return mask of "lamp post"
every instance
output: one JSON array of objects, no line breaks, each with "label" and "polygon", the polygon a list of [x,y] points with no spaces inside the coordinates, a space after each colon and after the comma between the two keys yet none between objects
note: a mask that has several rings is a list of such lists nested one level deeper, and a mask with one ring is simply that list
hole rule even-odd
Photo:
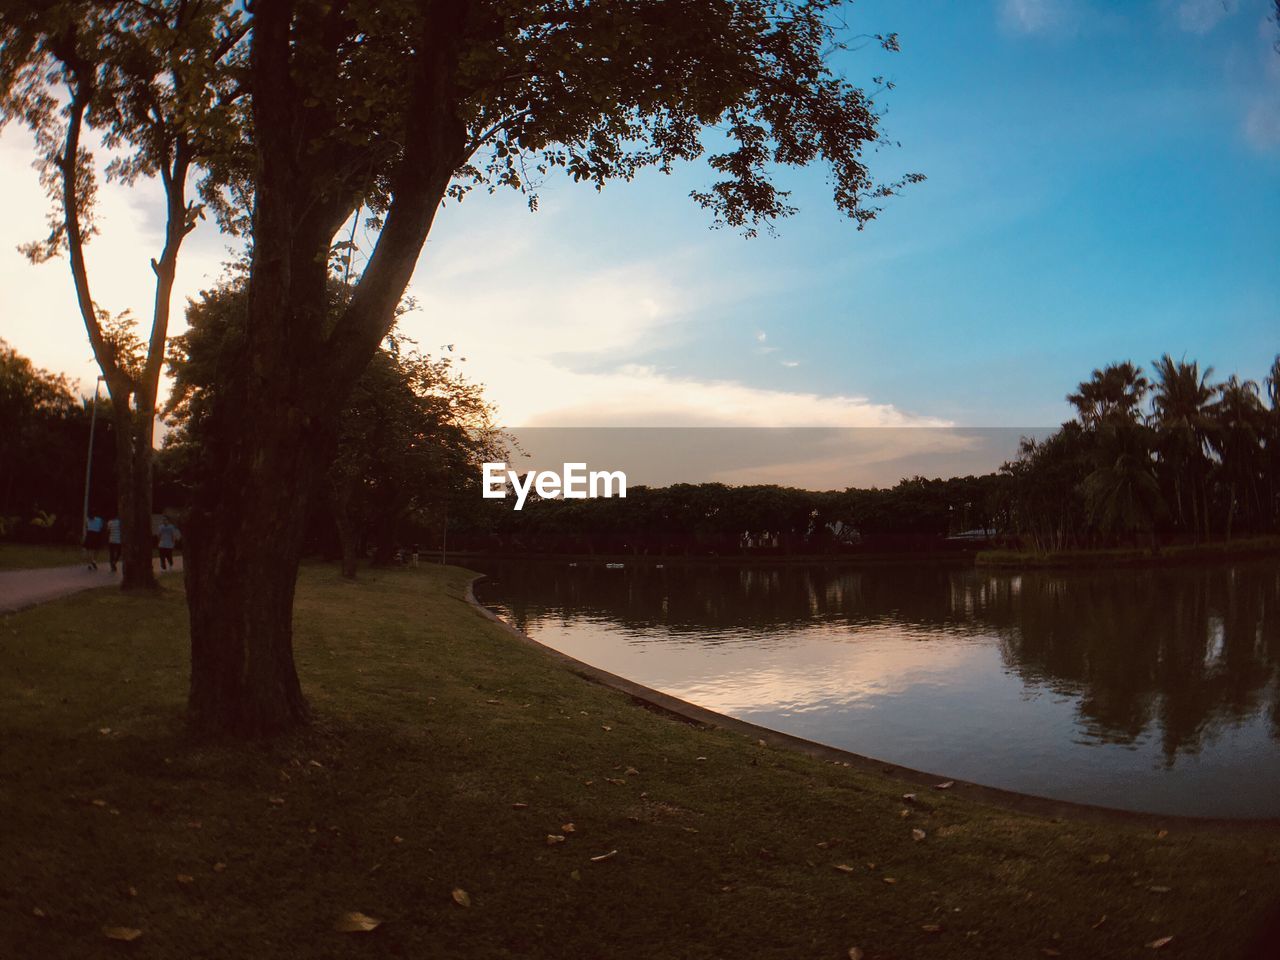
[{"label": "lamp post", "polygon": [[82,539],[87,533],[93,448],[99,392],[101,383],[106,379],[101,375],[96,378],[92,407],[91,427],[89,435],[86,465],[85,485],[82,520]]}]

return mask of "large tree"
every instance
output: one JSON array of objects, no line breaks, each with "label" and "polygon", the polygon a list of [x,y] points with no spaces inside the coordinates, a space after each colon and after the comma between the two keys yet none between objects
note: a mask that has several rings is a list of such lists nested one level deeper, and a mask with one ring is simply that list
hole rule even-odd
[{"label": "large tree", "polygon": [[[203,210],[193,193],[227,213],[224,151],[237,152],[234,119],[240,94],[235,61],[229,59],[249,29],[237,6],[177,0],[107,4],[88,0],[39,0],[0,4],[0,126],[15,119],[32,130],[41,181],[52,202],[47,236],[22,248],[33,263],[67,255],[79,310],[109,392],[115,425],[118,508],[122,524],[124,588],[153,587],[151,525],[154,422],[179,251]],[[150,263],[155,279],[150,331],[141,343],[127,323],[117,322],[95,301],[85,247],[98,231],[95,217],[100,151],[109,158],[103,167],[107,179],[131,185],[141,178],[158,178],[164,194],[162,249]],[[191,181],[202,168],[206,174],[194,189]]]},{"label": "large tree", "polygon": [[[860,226],[875,216],[880,201],[917,176],[879,185],[869,174],[863,152],[880,138],[874,97],[833,72],[834,57],[843,46],[837,0],[259,0],[250,3],[177,2],[205,18],[203,39],[174,45],[228,86],[199,100],[198,108],[241,103],[216,128],[228,148],[204,162],[219,184],[252,197],[251,256],[244,321],[221,347],[216,384],[198,436],[201,459],[188,528],[187,586],[192,646],[190,716],[197,730],[252,735],[285,729],[307,716],[292,654],[291,610],[308,499],[343,402],[385,336],[441,203],[477,187],[531,190],[539,179],[557,170],[596,186],[706,155],[714,182],[691,195],[720,223],[750,233],[794,212],[787,193],[774,182],[775,168],[820,162],[829,171],[835,204]],[[363,206],[373,210],[378,239],[336,318],[326,296],[336,235]],[[156,2],[115,6],[137,12],[140,25]],[[897,49],[896,36],[876,37],[885,48]]]}]

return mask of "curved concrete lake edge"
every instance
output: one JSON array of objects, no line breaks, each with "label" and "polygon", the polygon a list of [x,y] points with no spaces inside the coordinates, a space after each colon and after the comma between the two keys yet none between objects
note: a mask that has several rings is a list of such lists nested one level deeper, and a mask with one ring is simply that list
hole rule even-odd
[{"label": "curved concrete lake edge", "polygon": [[943,793],[1014,812],[1047,818],[1122,824],[1157,829],[1174,825],[1186,828],[1232,830],[1280,827],[1280,818],[1217,818],[1143,812],[1065,801],[978,784],[894,764],[768,728],[722,714],[670,695],[586,663],[542,643],[501,618],[478,600],[473,587],[487,576],[477,572],[468,583],[466,599],[479,613],[525,644],[532,645],[580,677],[626,694],[638,705],[695,725],[722,729],[779,748],[792,750],[823,760],[934,791],[939,783],[952,783]]}]

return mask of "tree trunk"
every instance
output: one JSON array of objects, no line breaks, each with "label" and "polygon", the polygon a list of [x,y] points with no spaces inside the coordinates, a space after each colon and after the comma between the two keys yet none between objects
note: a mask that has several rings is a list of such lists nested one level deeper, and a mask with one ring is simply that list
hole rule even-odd
[{"label": "tree trunk", "polygon": [[336,158],[307,102],[314,95],[296,85],[291,72],[294,9],[289,3],[255,3],[249,66],[255,150],[253,248],[244,325],[233,338],[199,433],[199,479],[193,498],[185,563],[192,648],[189,718],[196,732],[251,737],[277,733],[307,720],[292,651],[292,609],[309,497],[328,460],[342,403],[387,333],[453,172],[466,157],[466,127],[456,114],[457,43],[468,6],[458,0],[443,0],[434,10],[415,63],[402,162],[391,176],[392,201],[366,267],[337,320],[332,317],[327,288],[332,239],[361,201],[367,186]]},{"label": "tree trunk", "polygon": [[307,720],[307,709],[296,672],[292,648],[293,601],[312,479],[318,472],[317,443],[309,431],[288,428],[288,414],[267,407],[255,423],[243,423],[238,437],[220,437],[221,467],[202,484],[196,510],[191,514],[185,568],[192,649],[189,718],[196,733],[256,737],[280,732]]},{"label": "tree trunk", "polygon": [[125,590],[153,590],[158,586],[153,570],[151,521],[152,509],[152,432],[140,413],[131,410],[128,390],[118,385],[112,399],[113,433],[116,451],[117,513],[121,523],[121,555],[122,567],[121,588]]},{"label": "tree trunk", "polygon": [[140,420],[142,413],[132,415],[125,411],[125,424],[116,424],[118,450],[117,457],[122,549],[122,571],[121,588],[125,590],[150,590],[158,587],[153,568],[152,527],[152,431]]}]

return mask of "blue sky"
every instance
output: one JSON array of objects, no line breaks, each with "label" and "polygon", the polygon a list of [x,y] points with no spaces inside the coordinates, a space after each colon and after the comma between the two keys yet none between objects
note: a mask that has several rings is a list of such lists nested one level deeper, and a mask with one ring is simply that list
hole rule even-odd
[{"label": "blue sky", "polygon": [[[886,132],[903,145],[874,152],[871,167],[884,180],[915,170],[928,176],[861,233],[834,212],[821,170],[783,173],[801,213],[780,225],[779,235],[751,240],[708,228],[708,218],[686,196],[708,179],[698,166],[594,191],[556,179],[543,186],[543,212],[529,216],[517,196],[476,197],[442,212],[410,288],[422,305],[403,325],[429,351],[451,342],[512,424],[698,424],[843,426],[918,423],[1029,427],[1055,424],[1069,415],[1063,396],[1095,366],[1128,357],[1145,365],[1165,350],[1259,379],[1280,347],[1280,64],[1270,0],[899,2],[860,0],[847,11],[852,33],[899,32],[903,51],[889,55],[871,44],[836,61],[855,83],[885,73],[898,87],[884,97]],[[88,350],[73,309],[65,263],[27,267],[12,246],[40,233],[43,206],[20,132],[7,131],[0,143],[0,166],[10,182],[31,181],[0,234],[0,275],[7,340],[45,365],[86,376]],[[150,257],[159,246],[154,191],[104,191],[103,234],[90,252],[104,306],[147,313]],[[178,286],[190,294],[216,279],[226,244],[203,230],[190,240]]]}]

